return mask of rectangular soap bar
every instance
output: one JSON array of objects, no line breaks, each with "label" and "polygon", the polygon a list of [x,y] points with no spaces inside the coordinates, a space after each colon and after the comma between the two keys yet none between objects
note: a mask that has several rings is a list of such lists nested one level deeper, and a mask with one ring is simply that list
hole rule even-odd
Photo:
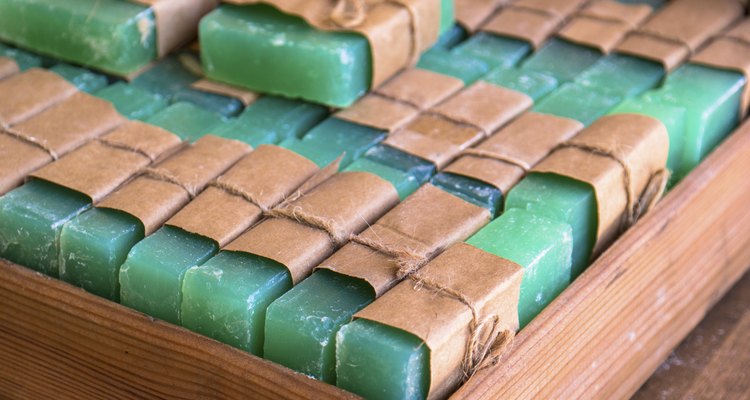
[{"label": "rectangular soap bar", "polygon": [[94,93],[94,95],[112,103],[119,113],[129,119],[140,120],[146,120],[168,106],[167,100],[160,96],[151,93],[145,90],[123,82],[117,82]]},{"label": "rectangular soap bar", "polygon": [[49,69],[66,79],[80,90],[87,93],[93,93],[103,88],[108,85],[108,80],[106,76],[81,68],[73,66],[69,64],[59,63]]},{"label": "rectangular soap bar", "polygon": [[575,44],[559,38],[553,38],[549,42],[523,62],[520,68],[524,70],[540,72],[550,76],[557,80],[559,84],[571,81],[579,74],[599,60],[604,55],[596,49]]},{"label": "rectangular soap bar", "polygon": [[402,200],[412,193],[431,177],[436,167],[430,162],[386,145],[376,145],[366,152],[364,156],[347,167],[345,171],[360,171],[372,173],[390,182],[398,192]]},{"label": "rectangular soap bar", "polygon": [[45,0],[2,0],[0,4],[0,38],[20,46],[65,60],[92,67],[116,74],[125,75],[135,72],[156,58],[156,32],[154,14],[150,8],[127,1],[109,0],[73,0],[67,1]]},{"label": "rectangular soap bar", "polygon": [[0,57],[6,57],[13,60],[17,65],[20,71],[24,71],[30,68],[37,68],[42,67],[43,61],[41,57],[19,49],[6,46],[0,43]]},{"label": "rectangular soap bar", "polygon": [[214,129],[226,121],[219,115],[198,107],[190,103],[183,102],[175,103],[146,119],[146,122],[160,127],[178,135],[184,140],[194,141],[207,134],[212,133]]},{"label": "rectangular soap bar", "polygon": [[604,115],[623,100],[623,96],[613,92],[603,91],[603,92],[591,87],[587,87],[576,83],[566,83],[545,97],[534,106],[534,111],[547,114],[574,119],[582,123],[586,126],[590,125],[600,117]]}]

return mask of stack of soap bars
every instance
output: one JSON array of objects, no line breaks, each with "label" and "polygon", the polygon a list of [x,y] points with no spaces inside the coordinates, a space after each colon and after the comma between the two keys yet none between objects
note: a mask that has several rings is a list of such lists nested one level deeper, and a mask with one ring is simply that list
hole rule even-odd
[{"label": "stack of soap bars", "polygon": [[[742,121],[749,105],[750,22],[737,1],[671,0],[522,0],[481,4],[436,0],[350,2],[262,0],[201,1],[93,0],[0,0],[0,256],[135,310],[201,334],[370,399],[418,399],[448,397],[468,376],[496,362],[495,356],[668,190],[700,163]],[[182,46],[197,35],[198,45]]]}]

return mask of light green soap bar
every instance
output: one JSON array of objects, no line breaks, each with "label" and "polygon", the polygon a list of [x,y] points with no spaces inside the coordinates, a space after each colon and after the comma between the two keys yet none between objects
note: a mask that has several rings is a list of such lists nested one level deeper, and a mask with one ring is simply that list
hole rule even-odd
[{"label": "light green soap bar", "polygon": [[144,237],[144,229],[142,223],[133,216],[113,209],[93,208],[77,216],[63,226],[60,236],[60,279],[101,297],[118,302],[120,297],[119,274],[120,267],[125,260],[130,249]]},{"label": "light green soap bar", "polygon": [[145,120],[169,106],[167,100],[160,96],[156,95],[137,87],[122,82],[118,82],[94,93],[94,95],[112,103],[117,111],[128,119],[141,120]]},{"label": "light green soap bar", "polygon": [[[667,166],[670,171],[682,171],[680,164],[682,160],[682,147],[684,144],[684,138],[686,126],[686,114],[687,110],[683,107],[668,105],[656,102],[645,97],[626,100],[613,109],[609,114],[622,114],[624,113],[646,115],[659,120],[665,125],[669,136],[669,150],[667,162]],[[671,179],[672,184],[676,181],[676,176],[672,174]]]},{"label": "light green soap bar", "polygon": [[507,195],[505,205],[506,212],[512,209],[526,210],[555,221],[566,223],[572,227],[573,248],[572,257],[571,280],[575,279],[589,264],[596,236],[597,224],[597,207],[593,188],[587,184],[573,179],[552,174],[532,173],[519,182]]},{"label": "light green soap bar", "polygon": [[740,105],[742,93],[746,82],[742,73],[687,63],[669,76],[665,84],[658,90],[646,93],[645,98],[650,102],[661,104],[684,107],[686,120],[682,148],[682,157],[679,168],[674,171],[677,179],[685,176],[717,145],[737,126],[740,120]]},{"label": "light green soap bar", "polygon": [[507,37],[503,37],[486,32],[478,32],[462,43],[453,48],[452,53],[461,57],[471,58],[483,61],[491,68],[501,67],[500,66],[508,68],[515,65],[532,50],[530,44],[524,41]]},{"label": "light green soap bar", "polygon": [[45,181],[34,179],[0,197],[0,257],[1,257],[54,277],[58,277],[59,263],[59,245],[58,238],[64,223],[90,207],[91,200],[82,194]]},{"label": "light green soap bar", "polygon": [[215,135],[244,142],[256,147],[262,144],[274,144],[286,139],[301,137],[317,124],[324,119],[328,112],[325,107],[302,101],[268,95],[262,97],[248,106],[237,118],[231,119],[214,130]]},{"label": "light green soap bar", "polygon": [[212,133],[221,124],[226,120],[219,115],[185,102],[179,102],[171,105],[165,109],[148,118],[146,122],[160,127],[178,135],[181,139],[186,140],[194,141],[207,134]]},{"label": "light green soap bar", "polygon": [[550,76],[557,80],[559,84],[565,83],[570,81],[583,71],[592,65],[602,57],[602,53],[595,49],[571,43],[558,38],[553,38],[547,44],[532,55],[521,65],[521,69],[529,71],[536,71]]},{"label": "light green soap bar", "polygon": [[600,92],[591,87],[587,87],[574,83],[567,83],[545,97],[534,106],[534,111],[557,116],[570,118],[578,121],[587,126],[605,114],[623,100],[619,94]]},{"label": "light green soap bar", "polygon": [[557,80],[551,76],[543,73],[512,68],[501,67],[493,70],[483,77],[481,80],[506,88],[524,93],[531,97],[535,101],[537,101],[557,88],[558,86]]},{"label": "light green soap bar", "polygon": [[385,136],[385,132],[380,130],[360,125],[333,117],[329,117],[312,129],[301,139],[292,139],[282,142],[281,146],[301,154],[314,162],[320,167],[324,167],[343,155],[340,167],[343,169],[361,156],[370,148],[382,140]]},{"label": "light green soap bar", "polygon": [[608,93],[625,98],[636,96],[657,85],[664,76],[665,72],[663,66],[656,62],[636,57],[618,54],[612,54],[602,58],[592,66],[576,77],[575,82],[580,85],[604,93]]},{"label": "light green soap bar", "polygon": [[68,61],[123,75],[136,72],[156,58],[156,35],[153,11],[147,7],[129,1],[107,0],[0,0],[0,38],[22,47],[32,49],[36,52],[50,55]]},{"label": "light green soap bar", "polygon": [[570,225],[547,218],[525,210],[517,209],[510,209],[472,236],[466,243],[514,262],[523,267],[524,273],[520,291],[519,308],[519,320],[521,329],[525,326],[562,292],[571,283],[571,268],[573,244],[572,229]]},{"label": "light green soap bar", "polygon": [[182,325],[191,330],[259,356],[263,356],[264,329],[266,310],[270,303],[292,287],[291,277],[287,269],[282,265],[269,259],[241,252],[222,251],[202,265],[190,268],[185,274],[182,286]]},{"label": "light green soap bar", "polygon": [[94,93],[107,86],[108,82],[106,76],[98,74],[88,70],[63,63],[60,63],[50,68],[50,71],[54,72],[61,76],[78,88],[80,90],[89,93]]},{"label": "light green soap bar", "polygon": [[325,270],[319,270],[280,297],[269,306],[266,314],[264,356],[265,358],[317,379],[335,384],[335,338],[339,328],[350,321],[353,315],[375,299],[375,295],[370,286],[363,281]]},{"label": "light green soap bar", "polygon": [[213,240],[169,226],[164,226],[132,248],[119,271],[120,299],[121,304],[174,324],[180,324],[183,277],[188,269],[204,262],[218,251],[218,246]]},{"label": "light green soap bar", "polygon": [[416,190],[434,174],[435,168],[432,163],[389,146],[380,144],[374,146],[365,153],[364,157],[360,158],[346,168],[345,171],[356,171],[369,172],[378,176],[391,183],[397,191],[401,200]]},{"label": "light green soap bar", "polygon": [[336,384],[340,387],[368,399],[425,399],[429,388],[429,349],[420,339],[404,331],[364,319],[358,319],[342,327],[336,337]]},{"label": "light green soap bar", "polygon": [[344,32],[327,32],[316,30],[299,18],[284,14],[267,5],[252,5],[244,6],[222,5],[202,19],[200,26],[201,55],[206,75],[210,78],[264,92],[341,107],[349,106],[369,89],[371,74],[370,46],[365,38],[359,34]]},{"label": "light green soap bar", "polygon": [[490,70],[490,65],[484,61],[466,54],[456,54],[451,51],[439,48],[433,48],[424,53],[420,58],[416,67],[449,76],[462,80],[467,86],[476,81]]},{"label": "light green soap bar", "polygon": [[0,43],[0,56],[8,57],[9,58],[14,59],[20,71],[24,71],[30,68],[41,67],[43,63],[41,57],[32,54],[19,49],[8,47]]}]

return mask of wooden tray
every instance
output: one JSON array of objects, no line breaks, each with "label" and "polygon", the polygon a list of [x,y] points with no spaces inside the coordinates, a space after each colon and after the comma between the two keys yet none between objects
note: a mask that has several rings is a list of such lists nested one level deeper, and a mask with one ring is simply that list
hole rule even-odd
[{"label": "wooden tray", "polygon": [[[513,347],[497,367],[479,372],[451,398],[626,398],[631,396],[713,305],[750,265],[750,123],[746,123],[679,185],[655,209],[627,233],[547,309],[519,334]],[[299,398],[349,398],[354,396],[279,366],[172,325],[157,321],[114,303],[108,302],[64,283],[0,260],[0,398]]]}]

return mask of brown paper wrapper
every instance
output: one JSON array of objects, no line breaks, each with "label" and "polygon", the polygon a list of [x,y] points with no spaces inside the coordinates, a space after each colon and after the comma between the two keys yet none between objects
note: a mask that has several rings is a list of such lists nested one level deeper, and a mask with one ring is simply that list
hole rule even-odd
[{"label": "brown paper wrapper", "polygon": [[13,59],[6,57],[0,57],[0,80],[20,72],[19,66]]},{"label": "brown paper wrapper", "polygon": [[[594,255],[600,254],[626,226],[632,209],[637,205],[643,193],[654,185],[656,180],[665,170],[669,141],[666,129],[662,123],[655,119],[646,116],[631,114],[619,114],[601,118],[585,129],[568,143],[576,146],[560,146],[533,169],[532,173],[550,173],[568,177],[592,185],[597,200],[598,226]],[[579,147],[597,148],[596,152]],[[606,156],[601,153],[607,153],[613,156]],[[624,166],[614,159],[621,160]]]},{"label": "brown paper wrapper", "polygon": [[557,33],[557,36],[571,42],[598,49],[605,54],[609,53],[628,33],[643,22],[653,11],[649,5],[643,4],[626,4],[611,0],[602,0],[591,3],[585,7]]},{"label": "brown paper wrapper", "polygon": [[157,51],[158,57],[163,57],[171,51],[188,42],[196,37],[198,24],[201,18],[217,6],[219,0],[130,0],[136,3],[150,7],[154,13],[156,27]]},{"label": "brown paper wrapper", "polygon": [[507,193],[525,174],[532,167],[548,155],[553,148],[571,138],[583,128],[583,124],[572,119],[533,112],[527,112],[496,133],[476,147],[461,153],[458,158],[442,171],[471,178],[496,187],[503,193]]},{"label": "brown paper wrapper", "polygon": [[[691,62],[722,69],[727,69],[737,71],[743,74],[748,82],[750,82],[750,19],[746,19],[730,30],[717,38],[691,59]],[[747,114],[748,108],[750,105],[750,84],[746,83],[743,94],[740,111],[743,119]]]},{"label": "brown paper wrapper", "polygon": [[474,33],[486,20],[503,6],[511,2],[513,0],[455,0],[455,14],[457,23],[470,33]]},{"label": "brown paper wrapper", "polygon": [[490,221],[491,217],[486,209],[469,203],[429,184],[427,183],[358,236],[368,241],[372,241],[389,250],[390,254],[356,242],[351,241],[319,265],[316,269],[327,269],[340,274],[363,280],[371,286],[376,296],[380,296],[399,282],[404,276],[399,276],[398,253],[406,253],[422,259],[421,263],[425,263],[451,245],[466,239]]},{"label": "brown paper wrapper", "polygon": [[349,107],[338,112],[335,116],[341,119],[387,131],[392,132],[402,127],[417,116],[421,112],[437,104],[463,88],[463,82],[458,79],[441,74],[417,68],[410,68],[400,73]]},{"label": "brown paper wrapper", "polygon": [[77,89],[63,78],[56,74],[42,69],[32,68],[25,72],[13,76],[0,81],[0,128],[7,128],[25,120],[57,103],[62,101],[76,93]]},{"label": "brown paper wrapper", "polygon": [[283,12],[301,17],[317,29],[329,31],[349,31],[359,33],[366,37],[370,45],[372,57],[372,77],[371,88],[377,87],[402,69],[416,63],[418,56],[436,42],[439,34],[440,18],[440,8],[438,2],[431,0],[367,0],[363,2],[365,7],[362,13],[353,12],[349,15],[337,5],[350,5],[356,7],[348,1],[274,0],[223,0],[228,3],[239,4],[253,4],[262,3],[271,4]]},{"label": "brown paper wrapper", "polygon": [[97,140],[92,141],[66,156],[32,173],[31,177],[42,179],[87,195],[95,204],[140,171],[165,155],[170,154],[182,145],[179,137],[158,127],[137,121],[129,121]]},{"label": "brown paper wrapper", "polygon": [[212,93],[238,99],[246,106],[250,105],[257,100],[260,96],[258,93],[227,84],[210,80],[204,78],[192,84],[191,87],[205,92]]},{"label": "brown paper wrapper", "polygon": [[90,140],[107,132],[123,122],[123,118],[118,114],[110,103],[82,92],[78,92],[67,99],[4,131],[0,135],[4,136],[0,150],[0,192],[9,189],[21,183],[25,175],[79,147]]},{"label": "brown paper wrapper", "polygon": [[444,167],[462,151],[488,136],[532,106],[533,101],[525,94],[482,82],[478,82],[422,114],[402,129],[389,136],[383,143],[431,162],[439,168]]},{"label": "brown paper wrapper", "polygon": [[[389,209],[398,203],[398,195],[391,184],[372,174],[364,172],[342,172],[327,180],[308,193],[296,200],[280,207],[294,212],[293,218],[273,217],[265,220],[245,233],[224,248],[229,251],[238,251],[258,255],[275,261],[283,265],[288,269],[295,284],[309,275],[313,267],[317,265],[352,235],[360,232],[375,221]],[[305,216],[312,216],[330,227],[329,232],[305,223]],[[330,232],[336,231],[335,238]]]},{"label": "brown paper wrapper", "polygon": [[518,0],[507,6],[488,20],[485,24],[481,26],[481,30],[500,35],[516,38],[530,43],[536,49],[556,32],[566,19],[588,2],[584,0]]},{"label": "brown paper wrapper", "polygon": [[[498,332],[508,332],[510,339],[519,326],[518,305],[523,269],[515,263],[483,251],[464,243],[458,243],[432,261],[415,275],[415,279],[402,282],[353,317],[370,320],[408,332],[422,340],[430,350],[430,387],[428,398],[444,398],[455,389],[464,377],[465,359],[471,338],[480,336],[480,342],[485,341],[493,321]],[[485,329],[471,330],[474,324],[479,324]],[[463,301],[452,294],[461,294]]]},{"label": "brown paper wrapper", "polygon": [[214,179],[228,169],[252,149],[246,144],[209,135],[201,138],[192,145],[181,150],[153,168],[148,170],[125,185],[99,203],[98,207],[120,210],[138,219],[143,223],[146,235],[152,233]]},{"label": "brown paper wrapper", "polygon": [[744,11],[740,3],[735,0],[721,0],[711,1],[710,5],[703,0],[682,0],[669,3],[638,29],[632,32],[616,47],[615,51],[659,62],[669,71],[682,63],[713,35],[723,30],[743,15]]},{"label": "brown paper wrapper", "polygon": [[175,226],[189,232],[213,239],[222,247],[260,220],[264,211],[276,206],[319,172],[318,167],[308,159],[284,148],[270,145],[262,145],[247,155],[224,174],[218,178],[204,191],[168,221],[167,225]]}]

